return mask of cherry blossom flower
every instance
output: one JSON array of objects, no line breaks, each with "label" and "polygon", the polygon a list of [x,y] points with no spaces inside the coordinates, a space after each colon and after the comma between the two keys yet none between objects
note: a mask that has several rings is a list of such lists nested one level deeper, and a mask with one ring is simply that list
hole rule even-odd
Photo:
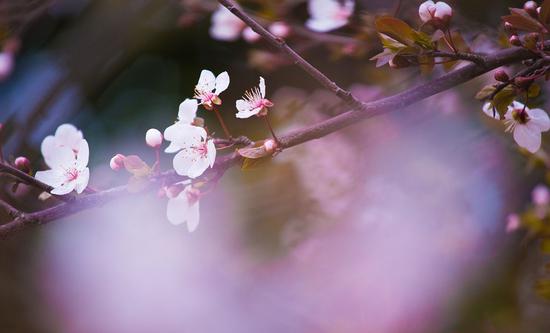
[{"label": "cherry blossom flower", "polygon": [[225,6],[220,5],[217,10],[213,14],[211,19],[212,23],[209,32],[211,37],[217,40],[228,41],[234,41],[240,38],[241,31],[245,28],[245,23],[228,10]]},{"label": "cherry blossom flower", "polygon": [[348,22],[349,17],[352,15],[355,4],[353,0],[345,0],[344,4],[337,0],[309,0],[308,5],[308,10],[311,16],[307,21],[306,25],[309,29],[320,32],[326,32],[345,26]]},{"label": "cherry blossom flower", "polygon": [[159,147],[162,143],[163,139],[163,137],[160,131],[156,129],[152,128],[146,132],[146,144],[151,147],[155,148]]},{"label": "cherry blossom flower", "polygon": [[285,38],[290,34],[291,30],[289,26],[289,25],[284,22],[280,21],[278,21],[271,24],[268,28],[268,30],[274,35],[283,38]]},{"label": "cherry blossom flower", "polygon": [[87,141],[82,139],[79,144],[76,155],[73,149],[66,146],[59,147],[51,152],[49,161],[51,170],[42,171],[38,171],[35,176],[36,179],[48,185],[53,187],[52,194],[60,195],[64,195],[76,190],[77,193],[82,193],[88,185],[89,177],[89,168],[87,167],[89,156],[89,147]]},{"label": "cherry blossom flower", "polygon": [[187,223],[187,227],[190,233],[197,229],[199,222],[199,203],[200,191],[197,189],[192,187],[192,185],[188,185],[176,197],[169,197],[167,208],[167,217],[170,223],[174,225],[179,225],[183,223]]},{"label": "cherry blossom flower", "polygon": [[544,185],[540,184],[533,189],[533,190],[531,194],[533,203],[540,206],[547,205],[550,203],[550,191],[548,187]]},{"label": "cherry blossom flower", "polygon": [[236,100],[236,107],[238,111],[236,115],[237,118],[248,118],[254,115],[262,116],[267,114],[267,108],[272,107],[273,103],[269,100],[265,98],[266,92],[265,80],[260,76],[259,86],[252,89],[246,92],[242,99]]},{"label": "cherry blossom flower", "polygon": [[521,221],[520,217],[516,214],[511,214],[507,216],[506,232],[509,233],[511,233],[519,229],[521,225]]},{"label": "cherry blossom flower", "polygon": [[426,1],[419,6],[419,15],[423,23],[427,23],[436,20],[443,22],[447,22],[451,18],[453,13],[451,7],[446,3],[439,0],[436,4],[432,1]]},{"label": "cherry blossom flower", "polygon": [[165,139],[171,143],[165,150],[166,153],[177,153],[173,160],[173,164],[174,168],[179,175],[195,178],[203,174],[206,169],[213,166],[216,156],[216,149],[213,140],[207,138],[207,133],[203,128],[178,122],[167,128],[164,133]]},{"label": "cherry blossom flower", "polygon": [[195,93],[194,98],[198,99],[203,106],[207,109],[212,109],[216,105],[221,105],[221,98],[220,100],[219,95],[228,88],[230,81],[229,74],[225,71],[221,73],[216,77],[211,71],[207,70],[202,70],[200,75],[199,80],[195,88]]},{"label": "cherry blossom flower", "polygon": [[550,118],[544,110],[540,109],[530,109],[521,103],[516,101],[514,101],[508,108],[508,110],[505,116],[506,131],[513,132],[514,139],[518,145],[528,150],[529,152],[534,153],[540,149],[541,143],[541,133],[550,130]]},{"label": "cherry blossom flower", "polygon": [[47,136],[42,142],[41,147],[41,152],[44,158],[46,164],[51,168],[54,168],[51,162],[51,156],[57,153],[58,148],[62,147],[66,147],[72,150],[74,154],[78,154],[81,143],[83,139],[83,135],[81,131],[77,129],[74,125],[70,124],[61,124],[57,129],[54,135]]}]

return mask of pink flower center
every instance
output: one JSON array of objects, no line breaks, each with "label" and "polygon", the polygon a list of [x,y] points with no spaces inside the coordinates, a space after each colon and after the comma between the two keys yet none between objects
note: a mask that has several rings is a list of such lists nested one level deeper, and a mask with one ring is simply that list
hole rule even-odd
[{"label": "pink flower center", "polygon": [[195,93],[195,97],[199,99],[200,99],[203,104],[213,104],[213,103],[217,96],[213,92],[201,91],[196,91]]},{"label": "pink flower center", "polygon": [[201,143],[200,145],[193,148],[198,155],[202,158],[203,158],[207,156],[208,152],[207,144],[205,143]]},{"label": "pink flower center", "polygon": [[73,168],[69,169],[68,169],[65,174],[67,182],[76,180],[77,179],[79,175],[79,171],[77,169]]}]

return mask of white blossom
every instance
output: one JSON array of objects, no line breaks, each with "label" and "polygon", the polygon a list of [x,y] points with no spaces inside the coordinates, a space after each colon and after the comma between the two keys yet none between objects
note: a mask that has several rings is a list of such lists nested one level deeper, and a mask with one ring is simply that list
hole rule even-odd
[{"label": "white blossom", "polygon": [[212,167],[215,161],[216,153],[216,149],[213,140],[207,138],[207,133],[203,128],[186,124],[181,122],[177,122],[165,130],[164,135],[165,139],[171,143],[165,150],[166,153],[178,153],[174,156],[173,163],[173,167],[179,175],[195,178],[203,174],[208,167]]},{"label": "white blossom", "polygon": [[236,115],[237,118],[248,118],[254,115],[261,115],[267,112],[267,108],[272,107],[273,103],[269,100],[265,98],[266,92],[265,80],[260,76],[259,86],[252,89],[246,92],[242,99],[236,100],[236,107],[238,111]]},{"label": "white blossom", "polygon": [[541,144],[541,133],[550,130],[550,118],[544,110],[540,109],[530,109],[521,103],[516,101],[514,101],[508,108],[508,110],[505,116],[506,131],[513,132],[513,137],[517,144],[533,153],[537,152],[540,148]]},{"label": "white blossom", "polygon": [[194,120],[196,117],[197,110],[198,108],[198,104],[197,100],[193,99],[185,99],[179,106],[178,117],[178,121],[187,124],[192,124]]},{"label": "white blossom", "polygon": [[89,147],[87,141],[82,139],[79,144],[76,155],[75,151],[67,146],[62,146],[52,150],[49,159],[51,170],[42,171],[38,171],[35,176],[36,179],[44,183],[53,187],[52,194],[60,195],[64,195],[76,190],[77,193],[82,193],[88,185],[89,177],[89,170],[87,166],[89,157]]},{"label": "white blossom", "polygon": [[261,37],[261,36],[252,29],[249,27],[247,27],[243,30],[242,35],[244,40],[250,43],[254,43],[258,41]]},{"label": "white blossom", "polygon": [[308,9],[310,16],[306,23],[306,25],[309,29],[320,32],[326,32],[345,26],[348,22],[349,17],[352,15],[354,9],[355,3],[353,0],[345,0],[343,4],[337,0],[309,0],[308,5]]},{"label": "white blossom", "polygon": [[189,232],[193,232],[197,227],[199,223],[199,203],[200,191],[192,187],[192,185],[189,185],[175,197],[169,198],[167,208],[167,219],[174,225],[179,225],[186,222]]},{"label": "white blossom", "polygon": [[426,1],[419,6],[419,15],[422,21],[422,22],[426,23],[437,19],[442,21],[446,21],[451,18],[453,13],[451,7],[446,3],[439,0],[436,4],[432,1]]},{"label": "white blossom", "polygon": [[221,105],[221,100],[218,96],[229,87],[230,79],[228,73],[225,71],[221,73],[216,77],[211,71],[207,70],[202,70],[197,84],[195,87],[195,93],[194,98],[198,99],[203,106],[208,109],[212,109],[214,105]]},{"label": "white blossom", "polygon": [[234,41],[240,38],[241,31],[245,28],[245,23],[228,10],[225,6],[220,5],[217,10],[213,14],[211,20],[211,26],[209,31],[211,37],[217,40],[228,41]]},{"label": "white blossom", "polygon": [[500,120],[500,116],[496,109],[494,108],[492,103],[490,102],[486,102],[483,106],[482,111],[488,116],[495,119]]},{"label": "white blossom", "polygon": [[52,155],[57,154],[57,150],[61,147],[66,147],[73,151],[74,155],[79,152],[79,148],[83,139],[83,135],[81,131],[77,129],[74,125],[70,124],[61,124],[57,129],[54,135],[47,136],[41,143],[41,152],[44,158],[46,164],[51,168],[53,168],[52,161]]}]

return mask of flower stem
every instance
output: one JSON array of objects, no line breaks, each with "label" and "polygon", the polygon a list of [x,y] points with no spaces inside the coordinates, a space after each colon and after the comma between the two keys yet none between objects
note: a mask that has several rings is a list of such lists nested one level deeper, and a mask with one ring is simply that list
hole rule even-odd
[{"label": "flower stem", "polygon": [[445,32],[444,30],[444,39],[447,44],[451,49],[454,53],[458,53],[458,51],[455,45],[452,37],[452,33],[451,33],[449,28],[447,28]]},{"label": "flower stem", "polygon": [[232,137],[226,125],[221,116],[221,115],[217,109],[213,109],[213,110],[217,117],[220,123],[227,138],[232,138]]},{"label": "flower stem", "polygon": [[271,133],[273,138],[278,145],[280,144],[280,142],[275,133],[274,132],[274,131],[269,120],[268,115],[263,116],[263,117]]}]

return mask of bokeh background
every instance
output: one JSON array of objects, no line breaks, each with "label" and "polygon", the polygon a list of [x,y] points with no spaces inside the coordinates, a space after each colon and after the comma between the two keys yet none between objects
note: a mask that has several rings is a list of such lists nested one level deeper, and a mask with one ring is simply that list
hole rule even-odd
[{"label": "bokeh background", "polygon": [[[434,332],[541,333],[550,331],[550,306],[532,287],[544,270],[545,258],[523,234],[506,234],[506,215],[522,209],[530,199],[530,191],[543,177],[543,172],[531,167],[507,134],[480,112],[481,105],[472,98],[478,88],[492,78],[487,76],[399,111],[361,123],[327,137],[288,150],[255,169],[243,171],[235,168],[226,173],[218,187],[201,201],[201,223],[195,233],[170,225],[165,217],[166,200],[152,194],[137,195],[20,234],[0,243],[0,332],[102,332],[364,332],[381,333]],[[197,1],[123,0],[68,0],[52,2],[40,15],[16,20],[40,6],[41,1],[0,1],[0,8],[5,38],[16,29],[22,42],[14,70],[0,85],[0,121],[6,125],[4,150],[10,158],[25,154],[40,169],[39,143],[61,123],[70,122],[81,128],[91,147],[91,185],[100,189],[126,182],[127,176],[110,171],[108,161],[115,153],[138,154],[151,162],[155,156],[144,144],[144,132],[150,127],[164,129],[176,119],[179,102],[191,96],[201,69],[230,72],[231,86],[223,95],[222,113],[232,131],[258,140],[269,136],[259,119],[236,120],[233,103],[245,90],[255,85],[260,74],[266,78],[269,97],[276,103],[271,113],[277,132],[281,134],[346,110],[336,99],[262,43],[222,42],[209,37],[210,15],[193,16]],[[345,53],[340,46],[298,39],[294,44],[306,58],[366,101],[387,95],[427,80],[414,69],[398,71],[375,67],[369,60],[377,46],[367,39],[359,52]],[[500,18],[510,6],[522,6],[520,1],[452,1],[456,21],[476,52],[495,50]],[[392,10],[394,4],[387,1],[357,1],[357,12],[374,14]],[[293,10],[287,18],[299,26],[307,16],[305,1],[290,1]],[[413,22],[419,1],[403,1],[402,16]],[[210,128],[222,133],[212,113],[200,111]],[[250,8],[281,5],[283,1],[259,1]],[[163,156],[163,167],[170,167],[170,156]],[[24,198],[26,187],[17,189]],[[9,195],[5,185],[2,195]]]}]

